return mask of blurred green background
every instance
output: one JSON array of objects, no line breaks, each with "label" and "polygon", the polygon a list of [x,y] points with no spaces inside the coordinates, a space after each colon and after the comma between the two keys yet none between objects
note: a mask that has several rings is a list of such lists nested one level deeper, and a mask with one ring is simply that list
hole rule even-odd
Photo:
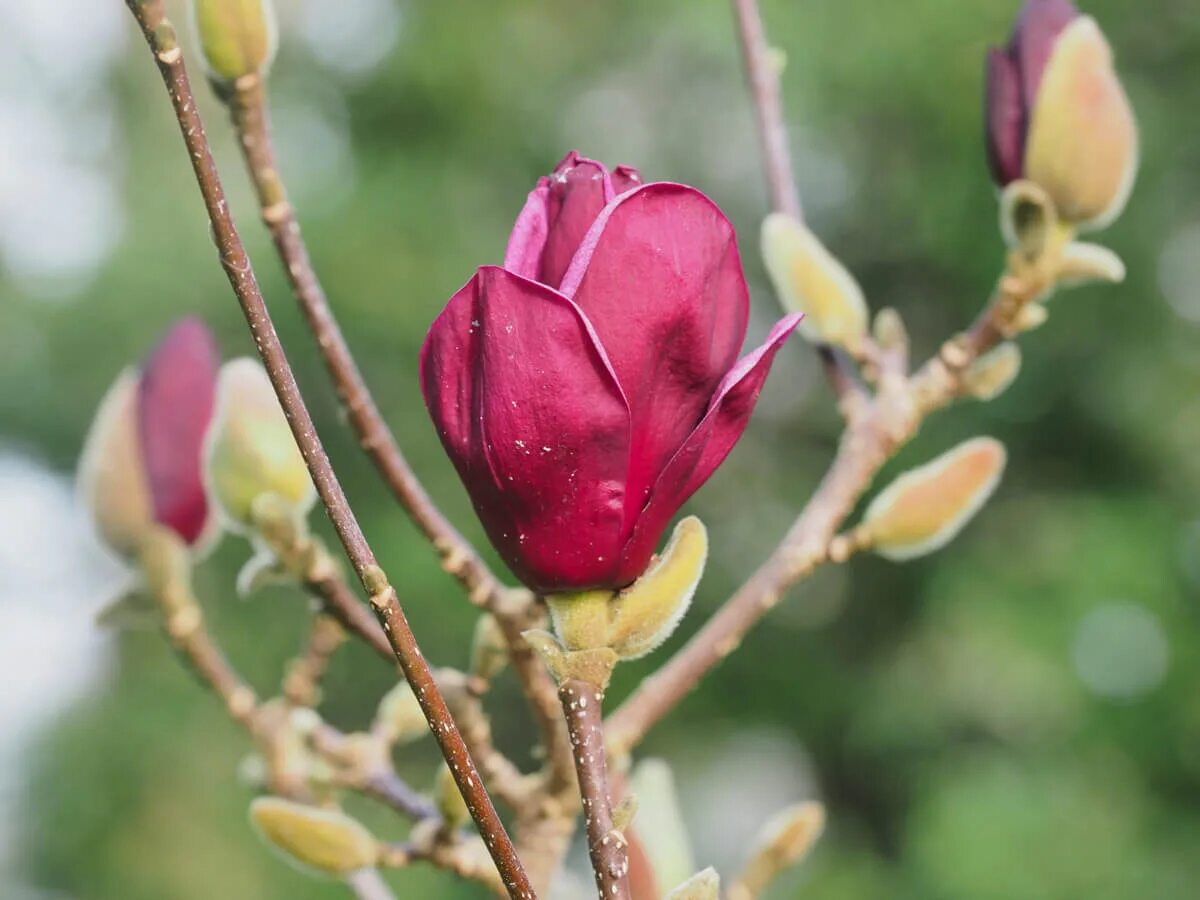
[{"label": "blurred green background", "polygon": [[[732,874],[756,824],[777,807],[812,796],[829,804],[829,829],[811,860],[771,893],[771,898],[1194,898],[1200,881],[1200,633],[1200,127],[1200,23],[1193,0],[1085,2],[1109,35],[1142,126],[1143,164],[1129,210],[1101,239],[1127,261],[1126,285],[1064,292],[1044,327],[1028,336],[1022,378],[999,400],[938,415],[888,471],[918,464],[971,434],[994,434],[1012,453],[996,499],[949,549],[905,567],[865,558],[804,583],[653,734],[642,751],[673,763],[698,860]],[[344,897],[341,887],[301,877],[260,846],[245,821],[250,791],[235,775],[248,745],[211,697],[198,690],[152,629],[96,635],[89,617],[117,578],[83,539],[68,484],[87,425],[106,386],[175,316],[197,310],[215,327],[227,357],[253,351],[219,265],[161,86],[119,0],[0,1],[0,564],[2,744],[0,897],[105,900]],[[752,117],[725,2],[281,0],[282,44],[271,88],[280,154],[319,270],[382,409],[432,492],[473,540],[483,536],[426,417],[416,381],[416,354],[429,321],[478,264],[500,261],[509,226],[534,180],[570,148],[702,188],[738,225],[755,304],[752,339],[777,315],[755,247],[765,202]],[[787,54],[784,91],[800,185],[811,223],[859,277],[873,303],[900,309],[924,357],[984,301],[1003,257],[979,136],[983,50],[1006,36],[1017,0],[763,0],[769,35]],[[663,660],[767,553],[825,470],[839,425],[811,354],[799,340],[782,351],[751,428],[728,463],[689,506],[709,524],[714,554],[693,610],[665,649],[618,672],[613,703]],[[432,661],[463,665],[474,616],[355,448],[261,229],[223,113],[206,94],[204,111],[229,192],[306,395],[347,489]],[[280,588],[241,603],[231,587],[248,545],[227,537],[198,583],[217,632],[244,673],[266,693],[301,639],[303,599]],[[354,649],[337,657],[322,710],[341,727],[364,724],[390,672]],[[499,742],[528,765],[528,719],[507,679],[493,700]],[[389,876],[402,897],[473,897],[479,892],[422,868]],[[429,784],[437,753],[425,744],[403,751],[398,765],[416,785]]]}]

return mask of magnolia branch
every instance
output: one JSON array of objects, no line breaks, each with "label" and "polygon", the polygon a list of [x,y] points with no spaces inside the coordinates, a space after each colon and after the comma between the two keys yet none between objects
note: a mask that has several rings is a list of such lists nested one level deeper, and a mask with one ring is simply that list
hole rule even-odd
[{"label": "magnolia branch", "polygon": [[962,376],[971,363],[1002,340],[1017,334],[1020,311],[1046,289],[1046,282],[1036,267],[1026,267],[1014,253],[992,300],[969,330],[947,341],[939,352],[910,377],[899,371],[882,376],[877,393],[847,405],[848,423],[831,466],[798,518],[773,553],[682,649],[643,683],[607,720],[609,746],[616,752],[627,752],[697,684],[710,669],[736,649],[747,632],[781,599],[783,592],[825,561],[842,562],[855,548],[836,534],[885,463],[916,434],[923,419],[962,395]]},{"label": "magnolia branch", "polygon": [[[433,503],[405,459],[396,440],[383,419],[359,371],[315,271],[276,160],[271,138],[265,81],[255,73],[237,80],[229,100],[231,115],[260,206],[262,218],[270,233],[290,284],[314,336],[338,394],[363,447],[403,507],[442,557],[444,568],[463,585],[472,602],[494,613],[507,643],[512,664],[538,722],[555,786],[569,781],[570,759],[559,717],[554,685],[520,634],[537,623],[531,621],[532,596],[527,591],[507,588],[496,578],[476,552]],[[343,613],[349,608],[340,602],[333,609]]]},{"label": "magnolia branch", "polygon": [[161,0],[126,0],[153,53],[174,109],[211,222],[220,258],[239,301],[261,357],[320,496],[351,561],[372,602],[460,790],[512,898],[535,896],[533,889],[440,694],[400,605],[395,591],[377,561],[358,524],[316,432],[275,329],[242,242],[230,214],[186,72],[182,52]]},{"label": "magnolia branch", "polygon": [[601,711],[603,693],[598,687],[580,679],[567,679],[560,687],[559,694],[571,741],[583,810],[588,849],[600,897],[616,900],[629,900],[630,894],[628,879],[629,863],[625,836],[614,827],[608,781],[604,732]]},{"label": "magnolia branch", "polygon": [[[1014,252],[993,298],[968,331],[948,341],[937,355],[909,378],[907,371],[907,347],[870,349],[877,388],[873,396],[862,389],[843,356],[833,348],[819,347],[847,423],[831,467],[795,522],[768,558],[679,652],[641,684],[607,720],[608,744],[617,753],[628,752],[718,663],[737,648],[747,632],[779,601],[786,590],[827,560],[842,562],[855,549],[850,541],[839,541],[836,534],[885,463],[915,435],[924,417],[948,404],[962,392],[961,377],[972,361],[1004,339],[1018,334],[1020,312],[1051,285],[1044,268]],[[750,78],[774,209],[799,215],[780,103],[777,72],[773,67],[756,0],[733,0],[742,50]]]},{"label": "magnolia branch", "polygon": [[230,101],[231,114],[260,205],[262,218],[270,233],[290,284],[316,341],[340,400],[363,448],[405,510],[441,555],[445,569],[463,585],[474,603],[489,607],[503,587],[479,556],[433,503],[409,465],[380,412],[360,372],[315,271],[277,165],[270,134],[263,79],[257,74],[243,77],[235,83]]}]

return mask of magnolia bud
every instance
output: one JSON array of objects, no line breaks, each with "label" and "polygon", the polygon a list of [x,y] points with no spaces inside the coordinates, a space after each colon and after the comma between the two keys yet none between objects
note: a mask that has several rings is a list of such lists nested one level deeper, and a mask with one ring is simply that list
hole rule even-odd
[{"label": "magnolia bud", "polygon": [[1103,227],[1121,213],[1132,187],[1138,160],[1138,134],[1130,104],[1114,71],[1111,49],[1093,18],[1082,15],[1067,26],[1058,38],[1045,69],[1030,122],[1025,161],[1026,175],[1049,191],[1063,219],[1085,227]]},{"label": "magnolia bud", "polygon": [[1021,363],[1021,352],[1019,346],[1012,342],[1006,342],[976,359],[962,375],[963,386],[967,394],[977,399],[985,401],[994,399],[1006,390],[1018,375]]},{"label": "magnolia bud", "polygon": [[719,900],[720,884],[720,879],[715,869],[709,867],[697,873],[678,886],[666,896],[665,900]]},{"label": "magnolia bud", "polygon": [[401,681],[385,694],[378,706],[372,730],[389,743],[408,743],[429,734],[429,726],[410,684],[406,681]]},{"label": "magnolia bud", "polygon": [[264,72],[270,65],[276,49],[276,26],[273,5],[269,0],[192,0],[193,16],[201,50],[211,76],[216,82],[229,83],[245,76]]},{"label": "magnolia bud", "polygon": [[318,808],[275,797],[260,797],[251,802],[250,819],[262,837],[291,861],[304,868],[329,875],[342,876],[374,865],[379,855],[378,842],[362,824],[339,811]]},{"label": "magnolia bud", "polygon": [[707,531],[698,518],[690,516],[680,521],[662,554],[652,562],[646,572],[631,585],[619,593],[612,603],[607,644],[622,660],[634,659],[647,654],[662,644],[676,628],[689,606],[703,572],[708,550]]},{"label": "magnolia bud", "polygon": [[912,559],[940,549],[955,536],[986,501],[997,485],[1006,461],[1004,446],[990,437],[979,437],[967,441],[926,464],[902,474],[869,505],[855,538],[894,562]]},{"label": "magnolia bud", "polygon": [[217,411],[207,450],[207,478],[213,496],[228,519],[240,526],[250,525],[255,501],[262,495],[275,495],[302,516],[311,506],[315,495],[309,474],[266,372],[256,360],[242,358],[228,361],[219,371]]},{"label": "magnolia bud", "polygon": [[435,780],[434,793],[434,800],[442,819],[445,830],[453,832],[464,826],[471,818],[469,809],[448,767],[444,763],[438,770]]},{"label": "magnolia bud", "polygon": [[868,310],[861,288],[852,276],[805,225],[787,214],[771,213],[762,224],[762,251],[767,272],[781,303],[787,310],[806,314],[798,329],[811,341],[841,345],[853,353],[867,330]]},{"label": "magnolia bud", "polygon": [[758,897],[774,879],[804,858],[820,836],[825,824],[825,811],[822,803],[804,802],[783,810],[771,818],[759,833],[751,856],[730,893],[731,900]]},{"label": "magnolia bud", "polygon": [[91,509],[99,535],[106,545],[124,557],[132,556],[153,523],[153,512],[141,458],[136,415],[137,373],[132,369],[125,369],[103,399],[88,435],[80,465],[80,491],[87,506]]},{"label": "magnolia bud", "polygon": [[197,553],[209,544],[217,532],[201,476],[202,446],[212,416],[217,357],[212,335],[198,319],[186,318],[170,328],[139,370],[125,369],[104,398],[89,431],[79,467],[78,485],[81,498],[90,511],[102,540],[117,554],[131,559],[156,525],[168,528]]}]

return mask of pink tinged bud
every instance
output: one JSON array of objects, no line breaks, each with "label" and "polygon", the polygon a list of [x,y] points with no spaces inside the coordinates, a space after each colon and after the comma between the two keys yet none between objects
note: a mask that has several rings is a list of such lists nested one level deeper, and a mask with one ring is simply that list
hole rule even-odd
[{"label": "pink tinged bud", "polygon": [[213,412],[218,354],[214,339],[205,325],[198,319],[188,317],[173,327],[151,355],[143,367],[138,398],[138,415],[144,461],[154,507],[156,521],[172,529],[188,544],[195,544],[210,521],[210,511],[202,476],[202,446]]},{"label": "pink tinged bud", "polygon": [[1079,14],[1074,5],[1066,0],[1028,0],[1017,21],[1008,45],[1003,49],[990,49],[986,63],[985,121],[988,157],[996,183],[1003,187],[1023,175],[1024,151],[1031,113],[1035,103],[1043,72],[1058,36]]},{"label": "pink tinged bud", "polygon": [[129,370],[122,374],[103,402],[88,436],[80,468],[81,493],[90,507],[101,537],[115,552],[128,557],[135,555],[153,525],[165,526],[192,548],[205,544],[215,530],[201,475],[201,459],[204,436],[212,415],[217,354],[212,335],[199,320],[188,317],[174,326],[149,356],[140,373]]},{"label": "pink tinged bud", "polygon": [[1060,35],[1045,71],[1030,124],[1025,155],[1025,174],[1051,195],[1063,220],[1085,227],[1098,228],[1110,223],[1123,209],[1132,187],[1138,160],[1138,134],[1131,106],[1114,70],[1111,49],[1093,18],[1081,16]]},{"label": "pink tinged bud", "polygon": [[1006,460],[1006,453],[1002,444],[990,437],[979,437],[965,442],[928,463],[901,475],[871,503],[858,530],[857,538],[886,558],[902,561],[925,555],[943,547],[959,532],[988,499],[999,482]]},{"label": "pink tinged bud", "polygon": [[[663,533],[680,506],[720,465],[744,430],[775,353],[800,320],[793,314],[777,324],[762,347],[738,361],[748,315],[748,296],[732,226],[716,206],[695,188],[659,182],[614,194],[587,229],[560,278],[561,258],[546,268],[553,229],[563,228],[564,244],[578,223],[566,211],[571,202],[595,204],[594,189],[571,182],[575,169],[596,165],[576,160],[551,178],[563,195],[557,218],[538,197],[552,189],[545,179],[521,213],[503,269],[485,266],[455,295],[433,325],[420,355],[424,397],[440,436],[495,547],[519,579],[536,590],[554,593],[627,586],[646,569]],[[632,170],[618,170],[609,180],[632,184]]]},{"label": "pink tinged bud", "polygon": [[308,511],[316,497],[309,473],[265,369],[256,359],[240,358],[225,363],[221,368],[218,383],[218,402],[207,450],[207,475],[212,497],[233,525],[246,526],[252,523],[254,503],[259,497],[270,495],[284,502],[288,509],[302,514]]},{"label": "pink tinged bud", "polygon": [[1024,176],[1048,191],[1063,221],[1079,226],[1100,227],[1115,218],[1126,202],[1137,166],[1138,148],[1137,130],[1130,104],[1113,68],[1111,49],[1093,18],[1082,16],[1068,0],[1029,0],[1019,19],[1006,49],[990,51],[987,59],[986,128],[988,157],[995,180],[1002,186]]}]

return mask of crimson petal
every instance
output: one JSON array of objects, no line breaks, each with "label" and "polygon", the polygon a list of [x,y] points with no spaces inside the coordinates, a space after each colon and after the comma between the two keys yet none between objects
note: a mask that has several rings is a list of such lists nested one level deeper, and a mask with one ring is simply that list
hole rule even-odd
[{"label": "crimson petal", "polygon": [[593,324],[629,404],[631,439],[625,520],[626,534],[644,505],[654,480],[699,422],[715,389],[736,359],[745,336],[749,299],[732,225],[712,201],[694,188],[660,181],[634,189],[610,204],[589,231],[562,283],[562,293],[572,297]]},{"label": "crimson petal", "polygon": [[1025,116],[1022,104],[1019,78],[1016,66],[1005,52],[991,48],[988,52],[986,68],[985,111],[986,145],[989,162],[995,182],[1002,187],[1021,177],[1023,168]]},{"label": "crimson petal", "polygon": [[620,390],[585,315],[568,299],[549,288],[497,267],[484,267],[455,295],[432,326],[421,353],[421,381],[426,402],[444,446],[464,482],[493,545],[521,581],[538,591],[567,591],[611,584],[618,561],[628,446],[628,412]]},{"label": "crimson petal", "polygon": [[721,382],[703,419],[666,466],[654,485],[647,504],[642,510],[628,542],[622,550],[619,583],[628,583],[643,573],[669,521],[688,498],[706,481],[729,454],[745,430],[776,353],[800,322],[802,315],[792,314],[779,321],[772,329],[764,343],[737,363]]},{"label": "crimson petal", "polygon": [[202,476],[203,441],[212,415],[218,362],[218,353],[213,336],[199,319],[190,317],[182,320],[169,331],[151,353],[143,366],[138,393],[138,419],[142,453],[156,521],[172,529],[189,545],[202,535],[209,520],[209,508]]}]

